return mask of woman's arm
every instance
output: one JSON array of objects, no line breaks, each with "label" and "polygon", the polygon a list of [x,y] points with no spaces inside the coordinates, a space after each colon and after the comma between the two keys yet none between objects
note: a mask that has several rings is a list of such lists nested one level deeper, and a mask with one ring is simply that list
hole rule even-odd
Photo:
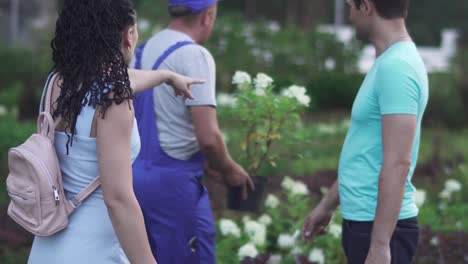
[{"label": "woman's arm", "polygon": [[175,73],[170,71],[164,70],[158,70],[152,71],[142,70],[128,69],[128,72],[132,89],[135,94],[155,87],[163,83],[167,83],[173,87],[176,95],[184,96],[184,99],[193,99],[191,92],[191,85],[196,84],[201,84],[205,81],[195,79]]},{"label": "woman's arm", "polygon": [[119,105],[113,104],[107,109],[105,119],[98,117],[97,122],[97,137],[96,137],[99,168],[104,199],[111,220],[115,231],[123,248],[131,263],[142,264],[155,264],[156,262],[150,248],[145,228],[142,212],[133,191],[131,163],[131,137],[134,115],[131,101],[126,101]]}]

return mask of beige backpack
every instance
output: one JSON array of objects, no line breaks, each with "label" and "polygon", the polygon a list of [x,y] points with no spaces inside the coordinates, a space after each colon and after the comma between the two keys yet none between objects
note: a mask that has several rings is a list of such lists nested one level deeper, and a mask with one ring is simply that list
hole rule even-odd
[{"label": "beige backpack", "polygon": [[54,145],[55,123],[50,113],[52,88],[58,74],[50,74],[46,84],[45,106],[44,111],[39,114],[37,121],[37,133],[32,134],[22,145],[9,149],[8,159],[9,174],[7,178],[7,190],[11,201],[8,208],[8,214],[12,219],[31,233],[38,236],[49,236],[67,227],[69,215],[95,190],[100,186],[99,176],[76,196],[69,200],[65,197],[63,188],[61,170]]}]

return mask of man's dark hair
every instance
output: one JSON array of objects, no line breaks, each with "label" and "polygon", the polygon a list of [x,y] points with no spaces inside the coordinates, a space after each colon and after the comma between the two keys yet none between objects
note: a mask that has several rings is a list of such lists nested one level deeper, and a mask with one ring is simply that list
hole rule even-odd
[{"label": "man's dark hair", "polygon": [[[376,8],[379,15],[384,18],[387,19],[406,18],[408,13],[409,1],[411,0],[372,0]],[[362,2],[362,0],[354,0],[355,3],[358,10]]]},{"label": "man's dark hair", "polygon": [[199,12],[194,14],[190,8],[183,6],[173,6],[175,7],[170,7],[168,8],[169,14],[171,18],[181,18],[184,22],[188,24],[191,24],[197,19],[198,15],[202,12]]},{"label": "man's dark hair", "polygon": [[170,7],[168,8],[169,14],[172,17],[182,17],[187,16],[192,14],[191,9],[185,6],[173,6],[175,7]]}]

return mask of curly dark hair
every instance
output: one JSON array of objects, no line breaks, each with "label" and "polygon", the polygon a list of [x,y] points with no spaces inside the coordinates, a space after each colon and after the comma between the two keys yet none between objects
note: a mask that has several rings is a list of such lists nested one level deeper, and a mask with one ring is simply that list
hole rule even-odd
[{"label": "curly dark hair", "polygon": [[[60,95],[54,104],[55,110],[52,116],[57,117],[61,116],[65,124],[65,131],[68,137],[67,146],[67,154],[76,132],[76,124],[77,118],[84,106],[90,105],[94,107],[99,106],[103,118],[108,107],[114,103],[120,104],[133,98],[127,67],[128,67],[121,50],[122,32],[127,28],[136,23],[136,12],[131,0],[64,0],[56,25],[55,37],[51,42],[53,53],[53,66],[52,71],[59,73],[61,79],[60,88]],[[110,91],[109,87],[113,87],[111,96]]]}]

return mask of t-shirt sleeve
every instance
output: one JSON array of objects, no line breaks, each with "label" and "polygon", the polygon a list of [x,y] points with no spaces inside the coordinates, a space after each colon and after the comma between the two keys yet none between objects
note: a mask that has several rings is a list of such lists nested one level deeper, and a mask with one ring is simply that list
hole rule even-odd
[{"label": "t-shirt sleeve", "polygon": [[381,115],[392,114],[408,114],[417,115],[420,98],[420,86],[415,69],[405,62],[397,60],[392,60],[394,61],[386,62],[379,66],[376,77],[377,92]]},{"label": "t-shirt sleeve", "polygon": [[205,105],[212,106],[216,106],[216,66],[212,55],[205,49],[199,46],[191,46],[190,50],[186,50],[191,53],[187,58],[184,74],[193,78],[204,80],[207,81],[203,84],[192,85],[192,92],[194,99],[192,100],[189,99],[185,101],[185,105],[190,106],[201,106]]}]

